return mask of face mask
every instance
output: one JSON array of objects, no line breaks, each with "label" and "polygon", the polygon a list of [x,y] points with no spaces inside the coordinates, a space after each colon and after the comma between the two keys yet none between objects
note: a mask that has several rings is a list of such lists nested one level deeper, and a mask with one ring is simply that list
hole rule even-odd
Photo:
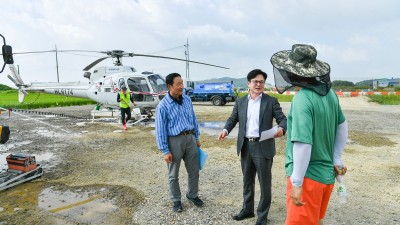
[{"label": "face mask", "polygon": [[275,86],[279,94],[281,94],[288,90],[292,90],[296,86],[302,87],[313,91],[322,96],[325,96],[329,91],[332,85],[330,78],[330,72],[324,75],[316,77],[302,77],[284,70],[274,67],[274,74]]}]

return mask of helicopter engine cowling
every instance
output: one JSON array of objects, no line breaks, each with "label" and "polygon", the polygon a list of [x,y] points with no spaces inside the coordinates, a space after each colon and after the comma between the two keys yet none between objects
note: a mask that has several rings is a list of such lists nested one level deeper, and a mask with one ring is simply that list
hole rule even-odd
[{"label": "helicopter engine cowling", "polygon": [[89,77],[86,77],[86,73],[85,72],[84,77],[88,78],[90,81],[90,82],[94,83],[100,79],[102,79],[109,75],[117,73],[128,72],[136,72],[136,71],[133,67],[129,66],[100,66],[102,67],[98,67],[93,70],[93,73],[90,74]]}]

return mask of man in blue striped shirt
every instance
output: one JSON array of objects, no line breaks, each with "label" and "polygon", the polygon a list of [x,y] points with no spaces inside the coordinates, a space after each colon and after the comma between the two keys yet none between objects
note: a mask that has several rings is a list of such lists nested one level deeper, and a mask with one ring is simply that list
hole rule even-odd
[{"label": "man in blue striped shirt", "polygon": [[173,211],[178,212],[182,212],[181,193],[179,183],[179,169],[183,158],[188,175],[188,191],[186,194],[186,198],[199,207],[204,205],[203,201],[198,196],[199,169],[198,156],[198,148],[201,144],[199,138],[200,134],[196,116],[194,112],[191,99],[187,96],[182,94],[184,86],[181,76],[177,73],[171,73],[166,77],[166,81],[169,91],[157,106],[155,123],[156,127],[156,139],[158,147],[164,154],[164,159],[167,163],[168,169],[169,192],[170,198],[173,202]]}]

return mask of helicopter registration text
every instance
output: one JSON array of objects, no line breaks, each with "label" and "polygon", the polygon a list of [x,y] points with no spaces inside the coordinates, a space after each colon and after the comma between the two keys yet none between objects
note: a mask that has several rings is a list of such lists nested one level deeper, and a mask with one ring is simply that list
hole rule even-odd
[{"label": "helicopter registration text", "polygon": [[55,94],[64,95],[69,95],[73,96],[74,95],[73,93],[73,89],[55,89],[54,92]]}]

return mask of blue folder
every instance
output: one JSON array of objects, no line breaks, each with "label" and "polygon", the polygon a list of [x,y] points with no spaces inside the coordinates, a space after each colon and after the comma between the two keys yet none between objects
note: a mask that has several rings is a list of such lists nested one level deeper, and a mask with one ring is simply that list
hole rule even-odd
[{"label": "blue folder", "polygon": [[198,150],[199,165],[199,169],[202,170],[205,164],[206,160],[208,156],[209,155],[205,152],[199,147]]}]

